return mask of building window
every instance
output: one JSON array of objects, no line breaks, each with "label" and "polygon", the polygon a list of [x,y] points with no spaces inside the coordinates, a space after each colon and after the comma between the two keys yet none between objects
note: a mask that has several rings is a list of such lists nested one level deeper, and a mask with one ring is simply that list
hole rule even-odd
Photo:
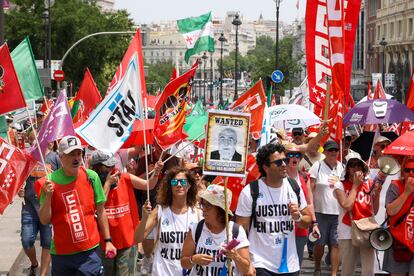
[{"label": "building window", "polygon": [[408,21],[408,35],[411,36],[413,35],[413,18],[410,18]]},{"label": "building window", "polygon": [[377,26],[377,40],[380,40],[380,35],[381,31],[380,33],[381,27],[379,26]]},{"label": "building window", "polygon": [[398,32],[397,30],[398,37],[401,37],[401,35],[403,31],[402,21],[400,19],[398,22]]},{"label": "building window", "polygon": [[382,30],[382,37],[384,37],[385,38],[387,33],[386,30],[386,24],[384,24]]},{"label": "building window", "polygon": [[393,38],[394,36],[394,22],[391,22],[390,27],[390,38]]}]

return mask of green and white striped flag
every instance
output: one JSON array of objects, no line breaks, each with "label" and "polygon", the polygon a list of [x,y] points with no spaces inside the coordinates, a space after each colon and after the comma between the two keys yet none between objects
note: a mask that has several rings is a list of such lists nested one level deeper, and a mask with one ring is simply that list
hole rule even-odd
[{"label": "green and white striped flag", "polygon": [[177,23],[179,31],[184,37],[187,46],[187,50],[185,54],[185,61],[188,63],[190,57],[203,51],[215,52],[214,41],[214,28],[213,28],[211,12],[208,13],[194,18],[189,18],[178,20],[177,19]]}]

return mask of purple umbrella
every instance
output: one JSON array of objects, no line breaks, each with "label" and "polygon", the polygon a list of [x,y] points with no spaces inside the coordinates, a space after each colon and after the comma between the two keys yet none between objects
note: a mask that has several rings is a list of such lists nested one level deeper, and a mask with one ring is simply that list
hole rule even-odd
[{"label": "purple umbrella", "polygon": [[372,124],[395,123],[406,121],[414,121],[414,112],[410,110],[407,106],[397,101],[389,99],[375,99],[362,102],[354,106],[345,116],[343,120],[343,125],[352,125],[357,124],[361,125]]}]

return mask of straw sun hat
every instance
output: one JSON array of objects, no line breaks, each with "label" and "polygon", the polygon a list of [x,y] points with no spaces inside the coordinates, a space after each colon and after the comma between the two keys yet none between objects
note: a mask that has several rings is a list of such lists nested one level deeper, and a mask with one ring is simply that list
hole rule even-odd
[{"label": "straw sun hat", "polygon": [[[205,200],[211,204],[219,207],[224,210],[226,210],[225,205],[224,188],[225,187],[213,184],[209,186],[208,186],[206,190],[202,193],[200,197]],[[230,210],[230,204],[232,200],[232,193],[228,188],[227,190],[228,214],[232,216],[233,216],[233,214]]]}]

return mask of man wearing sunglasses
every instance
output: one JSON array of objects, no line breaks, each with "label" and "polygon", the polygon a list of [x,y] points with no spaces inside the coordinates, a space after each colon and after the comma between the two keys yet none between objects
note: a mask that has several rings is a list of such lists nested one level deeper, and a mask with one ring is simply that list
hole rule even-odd
[{"label": "man wearing sunglasses", "polygon": [[[291,160],[286,156],[284,146],[280,144],[268,144],[259,148],[256,159],[262,178],[255,184],[251,183],[244,188],[240,195],[236,212],[237,217],[236,222],[243,226],[249,233],[250,251],[253,258],[252,263],[256,271],[256,275],[297,275],[300,269],[295,240],[295,227],[307,228],[310,224],[311,218],[306,202],[303,190],[299,187],[299,194],[298,196],[287,177],[287,165]],[[253,203],[253,198],[251,188],[252,185],[258,185],[258,194],[254,210],[252,210]],[[286,254],[283,256],[283,247],[287,248]],[[289,261],[283,264],[284,259]],[[283,269],[285,264],[288,270]]]},{"label": "man wearing sunglasses", "polygon": [[293,143],[297,145],[301,145],[304,144],[304,132],[303,128],[294,128],[293,127],[292,132]]},{"label": "man wearing sunglasses", "polygon": [[375,141],[371,158],[369,166],[371,168],[378,168],[378,160],[383,154],[384,149],[390,144],[391,144],[391,140],[384,136],[379,136]]},{"label": "man wearing sunglasses", "polygon": [[336,275],[339,264],[338,236],[337,231],[339,210],[337,201],[333,193],[335,185],[338,182],[343,171],[343,167],[342,163],[338,161],[339,147],[336,142],[329,140],[324,145],[324,149],[325,159],[314,163],[309,172],[310,176],[310,180],[308,186],[309,203],[314,209],[315,215],[312,219],[313,225],[313,232],[318,233],[320,238],[315,242],[313,251],[315,263],[315,276],[321,276],[321,260],[324,253],[325,244],[329,246],[331,255],[331,269],[332,275]]},{"label": "man wearing sunglasses", "polygon": [[342,160],[344,164],[350,159],[352,158],[356,158],[361,159],[361,158],[360,154],[354,151],[350,148],[352,140],[352,136],[350,132],[348,131],[346,131],[342,141]]}]

